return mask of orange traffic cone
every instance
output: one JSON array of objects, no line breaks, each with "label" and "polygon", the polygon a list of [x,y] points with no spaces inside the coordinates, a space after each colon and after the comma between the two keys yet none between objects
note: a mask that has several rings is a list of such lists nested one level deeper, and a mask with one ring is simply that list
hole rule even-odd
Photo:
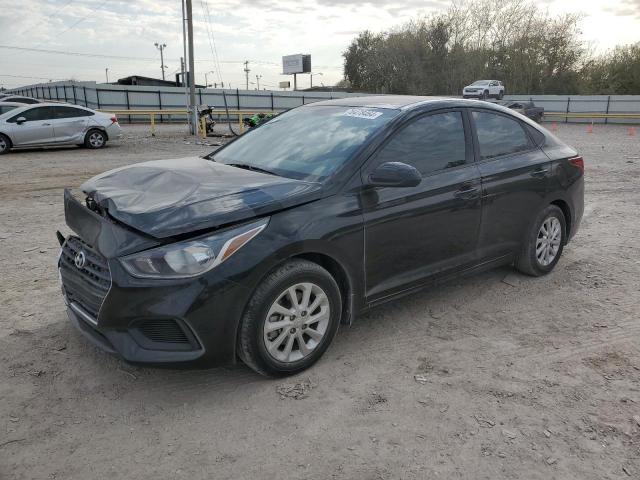
[{"label": "orange traffic cone", "polygon": [[628,135],[630,136],[634,136],[636,135],[636,131],[635,127],[631,126],[633,127],[629,127],[628,131]]},{"label": "orange traffic cone", "polygon": [[586,131],[590,134],[593,133],[593,122],[590,124],[589,124]]},{"label": "orange traffic cone", "polygon": [[554,132],[556,132],[558,128],[558,126],[556,122],[553,122],[551,126],[551,130]]}]

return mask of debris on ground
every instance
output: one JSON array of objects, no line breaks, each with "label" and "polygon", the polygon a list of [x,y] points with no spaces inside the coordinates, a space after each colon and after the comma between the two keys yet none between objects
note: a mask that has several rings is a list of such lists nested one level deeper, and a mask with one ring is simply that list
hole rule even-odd
[{"label": "debris on ground", "polygon": [[309,377],[306,381],[298,382],[294,384],[282,384],[276,387],[276,391],[280,396],[281,399],[290,398],[298,400],[302,399],[307,398],[309,393],[316,385]]},{"label": "debris on ground", "polygon": [[481,427],[490,428],[491,428],[495,426],[495,422],[489,419],[486,419],[480,416],[476,415],[473,416]]}]

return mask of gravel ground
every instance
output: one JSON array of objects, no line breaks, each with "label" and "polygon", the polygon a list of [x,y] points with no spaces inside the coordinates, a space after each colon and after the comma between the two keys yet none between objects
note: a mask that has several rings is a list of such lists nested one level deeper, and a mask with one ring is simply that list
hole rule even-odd
[{"label": "gravel ground", "polygon": [[134,368],[93,348],[68,324],[57,280],[55,230],[63,227],[62,190],[107,169],[144,160],[204,154],[212,148],[186,140],[181,126],[160,126],[156,138],[150,138],[144,126],[125,127],[125,138],[100,151],[77,149],[24,151],[0,157],[0,478],[5,479],[194,479],[314,478],[367,479],[471,478],[476,479],[591,479],[640,478],[640,229],[640,136],[629,136],[624,126],[596,126],[590,135],[585,126],[560,124],[558,135],[583,153],[586,164],[586,211],[582,226],[552,275],[534,280],[503,268],[448,284],[380,307],[341,331],[323,359],[304,375],[276,381],[260,377],[242,365],[205,371],[181,371]]}]

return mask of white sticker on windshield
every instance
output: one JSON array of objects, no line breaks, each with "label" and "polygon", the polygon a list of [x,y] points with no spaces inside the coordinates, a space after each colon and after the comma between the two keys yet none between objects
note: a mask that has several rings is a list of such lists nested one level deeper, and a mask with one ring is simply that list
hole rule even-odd
[{"label": "white sticker on windshield", "polygon": [[370,109],[362,108],[353,108],[346,110],[342,115],[347,116],[372,120],[377,118],[382,115],[382,112]]}]

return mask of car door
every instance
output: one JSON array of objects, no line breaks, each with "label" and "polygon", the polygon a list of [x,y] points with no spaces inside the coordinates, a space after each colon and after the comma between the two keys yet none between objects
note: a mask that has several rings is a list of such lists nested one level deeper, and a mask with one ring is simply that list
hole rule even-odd
[{"label": "car door", "polygon": [[478,247],[478,252],[481,259],[495,258],[518,252],[525,233],[533,217],[543,206],[548,188],[551,161],[535,143],[525,124],[511,115],[494,111],[477,109],[472,112],[471,118],[474,130],[474,140],[482,186],[482,219]]},{"label": "car door", "polygon": [[365,227],[365,276],[367,301],[371,302],[424,283],[427,278],[473,263],[480,221],[480,189],[479,172],[473,161],[469,122],[462,109],[423,114],[408,121],[393,134],[362,169],[363,180],[377,166],[387,162],[403,162],[416,168],[422,175],[422,182],[416,187],[381,187],[365,189],[360,197]]},{"label": "car door", "polygon": [[[52,121],[52,114],[49,106],[38,106],[17,113],[6,121],[10,126],[9,135],[14,146],[25,146],[54,143],[54,135]],[[24,118],[25,122],[18,122],[18,118]]]},{"label": "car door", "polygon": [[52,106],[53,116],[53,124],[55,139],[56,143],[69,143],[76,144],[83,143],[88,120],[90,112],[78,108],[67,106]]}]

